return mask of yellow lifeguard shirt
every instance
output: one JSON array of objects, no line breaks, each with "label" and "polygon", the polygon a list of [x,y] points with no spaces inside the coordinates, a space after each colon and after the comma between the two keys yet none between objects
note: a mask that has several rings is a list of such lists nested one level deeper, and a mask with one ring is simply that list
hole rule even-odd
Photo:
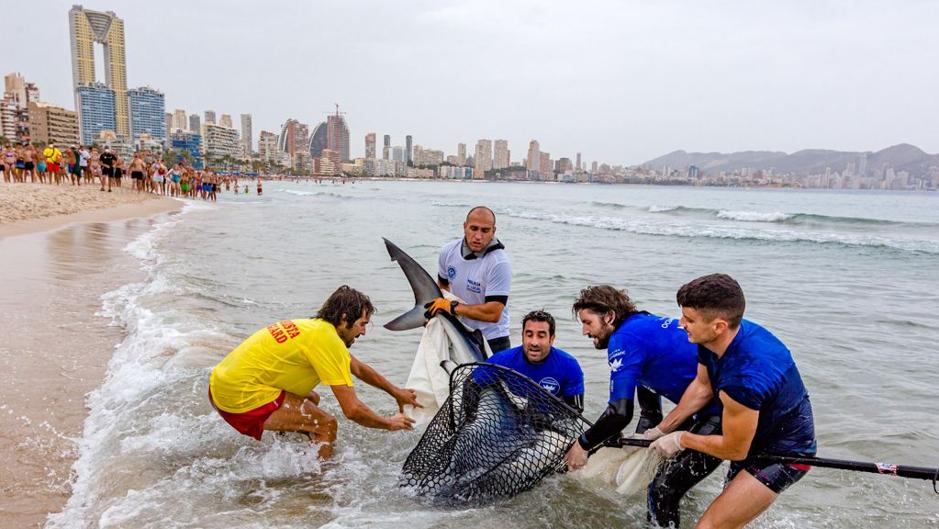
[{"label": "yellow lifeguard shirt", "polygon": [[226,356],[212,371],[209,384],[213,402],[221,410],[232,413],[243,413],[274,401],[283,390],[303,397],[319,384],[352,386],[351,355],[332,323],[319,319],[280,320],[254,333]]},{"label": "yellow lifeguard shirt", "polygon": [[46,147],[43,152],[43,154],[47,162],[52,163],[58,163],[61,159],[61,152],[59,149],[55,148]]}]

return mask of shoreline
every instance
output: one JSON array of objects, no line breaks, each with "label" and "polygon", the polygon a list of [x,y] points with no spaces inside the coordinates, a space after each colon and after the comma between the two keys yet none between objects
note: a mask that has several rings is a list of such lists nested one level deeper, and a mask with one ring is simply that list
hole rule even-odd
[{"label": "shoreline", "polygon": [[19,220],[9,223],[0,224],[0,239],[56,230],[75,224],[99,222],[110,222],[141,217],[148,217],[156,214],[177,212],[182,209],[184,201],[174,198],[153,196],[153,198],[142,202],[134,202],[64,214],[55,215]]},{"label": "shoreline", "polygon": [[104,381],[114,347],[124,339],[124,331],[100,315],[103,294],[145,277],[136,259],[124,251],[126,245],[151,230],[161,217],[178,214],[184,202],[168,198],[156,198],[67,214],[22,220],[0,226],[0,268],[5,271],[3,292],[0,296],[0,312],[7,322],[0,330],[0,367],[7,375],[0,390],[0,455],[6,463],[0,466],[0,528],[43,527],[49,514],[61,511],[72,492],[73,465],[78,455],[75,443],[82,438],[87,413],[86,396]]}]

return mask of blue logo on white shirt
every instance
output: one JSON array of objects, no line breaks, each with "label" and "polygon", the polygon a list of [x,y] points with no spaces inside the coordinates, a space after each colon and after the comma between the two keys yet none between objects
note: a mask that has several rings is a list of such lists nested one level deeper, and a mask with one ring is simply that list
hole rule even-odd
[{"label": "blue logo on white shirt", "polygon": [[467,289],[471,292],[478,293],[482,293],[482,288],[480,283],[471,279],[467,279]]},{"label": "blue logo on white shirt", "polygon": [[449,280],[453,280],[456,275],[456,270],[453,266],[449,266],[447,269],[447,273]]}]

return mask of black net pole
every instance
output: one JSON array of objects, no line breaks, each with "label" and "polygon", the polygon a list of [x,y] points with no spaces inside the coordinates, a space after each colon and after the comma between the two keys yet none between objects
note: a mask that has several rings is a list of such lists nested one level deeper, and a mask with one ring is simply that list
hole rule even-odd
[{"label": "black net pole", "polygon": [[[901,465],[815,457],[811,456],[794,456],[770,454],[762,454],[755,458],[789,464],[799,464],[825,468],[830,468],[871,473],[917,479],[929,480],[935,482],[939,473],[939,468],[922,467],[905,465]],[[643,439],[636,439],[625,438],[618,440],[621,446],[649,447],[651,441]]]}]

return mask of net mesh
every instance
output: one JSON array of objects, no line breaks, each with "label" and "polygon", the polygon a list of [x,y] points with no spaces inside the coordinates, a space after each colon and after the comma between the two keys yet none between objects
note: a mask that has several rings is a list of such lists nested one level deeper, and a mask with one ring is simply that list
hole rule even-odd
[{"label": "net mesh", "polygon": [[510,369],[490,364],[463,364],[451,373],[450,396],[430,423],[418,444],[409,455],[403,467],[401,485],[415,488],[418,494],[445,501],[476,502],[513,496],[533,487],[543,478],[561,468],[564,455],[575,440],[590,425],[576,411],[528,378]]}]

